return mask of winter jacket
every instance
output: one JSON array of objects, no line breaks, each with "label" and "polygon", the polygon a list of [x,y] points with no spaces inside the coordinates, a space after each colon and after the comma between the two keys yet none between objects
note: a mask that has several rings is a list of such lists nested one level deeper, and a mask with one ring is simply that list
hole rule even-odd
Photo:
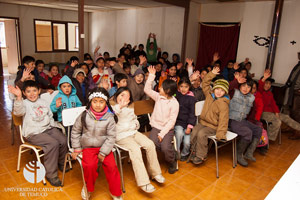
[{"label": "winter jacket", "polygon": [[196,100],[192,92],[189,92],[185,95],[184,95],[177,91],[176,94],[176,98],[179,104],[179,113],[176,121],[176,125],[179,125],[183,127],[183,128],[187,128],[189,125],[189,128],[193,128],[194,125],[195,127],[196,121],[195,110],[195,106]]},{"label": "winter jacket", "polygon": [[255,123],[255,122],[260,121],[263,110],[263,106],[264,107],[261,93],[257,91],[254,95],[255,96],[255,100],[253,104],[253,106],[248,116],[247,117],[248,120]]},{"label": "winter jacket", "polygon": [[274,99],[273,94],[271,91],[272,90],[265,91],[264,89],[264,85],[265,83],[261,80],[259,80],[259,84],[258,91],[262,94],[262,98],[264,107],[263,108],[263,112],[279,113],[280,112],[278,107]]},{"label": "winter jacket", "polygon": [[[71,108],[83,106],[80,100],[77,96],[76,93],[76,89],[73,84],[71,80],[68,76],[65,75],[60,79],[58,87],[59,92],[54,98],[51,103],[50,107],[52,112],[55,113],[57,113],[58,117],[58,121],[61,122],[62,120],[62,110],[66,108]],[[64,83],[68,83],[72,86],[72,90],[70,95],[68,96],[64,94],[61,90],[61,89],[60,85]],[[58,109],[56,106],[56,101],[58,98],[62,98],[62,104]]]},{"label": "winter jacket", "polygon": [[110,74],[109,70],[105,67],[104,66],[103,73],[100,73],[98,69],[99,68],[93,68],[91,71],[92,76],[93,80],[94,83],[98,86],[100,83],[102,77],[106,77],[108,79],[111,86],[112,88],[113,84]]},{"label": "winter jacket", "polygon": [[216,137],[219,139],[226,139],[226,134],[228,129],[229,113],[229,103],[230,101],[228,96],[226,94],[225,96],[220,98],[216,98],[210,88],[210,84],[212,80],[216,75],[211,72],[209,72],[205,77],[202,83],[202,87],[205,97],[205,101],[204,106],[202,112],[200,116],[200,123],[205,126],[209,127],[215,130],[216,130]]},{"label": "winter jacket", "polygon": [[237,72],[232,68],[225,67],[223,70],[222,74],[226,80],[230,82],[230,81],[234,80],[234,72]]},{"label": "winter jacket", "polygon": [[81,114],[76,120],[72,128],[71,136],[71,140],[72,146],[75,150],[80,150],[86,148],[101,147],[99,153],[104,156],[107,156],[111,152],[115,142],[116,135],[114,115],[108,110],[98,121],[93,113],[87,109],[85,118],[86,128],[82,124],[81,118],[84,113]]},{"label": "winter jacket", "polygon": [[117,131],[116,137],[116,141],[118,141],[127,137],[135,134],[138,130],[140,126],[139,122],[137,119],[137,117],[134,112],[134,107],[132,103],[131,105],[121,109],[118,103],[117,105],[112,106],[113,109],[118,118],[118,121],[116,125],[116,133]]},{"label": "winter jacket", "polygon": [[33,102],[30,101],[26,99],[27,100],[15,100],[14,102],[13,113],[17,116],[23,116],[23,122],[22,126],[23,130],[23,135],[26,139],[27,138],[33,135],[39,134],[53,127],[57,127],[56,123],[54,122],[53,115],[50,109],[49,105],[46,101],[39,98],[37,101]]},{"label": "winter jacket", "polygon": [[161,131],[158,135],[163,138],[170,130],[175,128],[174,127],[179,111],[179,104],[175,97],[173,96],[169,99],[163,96],[151,89],[152,82],[154,81],[155,77],[155,75],[149,74],[148,80],[146,82],[145,88],[144,90],[147,95],[155,101],[155,104],[153,112],[151,116],[150,123],[151,126],[161,130]]},{"label": "winter jacket", "polygon": [[62,78],[60,74],[56,74],[58,75],[51,77],[47,76],[46,79],[47,80],[51,83],[51,85],[55,87],[56,88],[57,88],[60,80]]},{"label": "winter jacket", "polygon": [[123,69],[122,69],[118,63],[116,63],[113,68],[113,69],[115,72],[116,73],[122,73],[126,75],[128,79],[128,87],[132,93],[133,101],[137,101],[146,99],[146,96],[144,92],[144,83],[137,84],[135,80],[131,77],[127,75]]}]

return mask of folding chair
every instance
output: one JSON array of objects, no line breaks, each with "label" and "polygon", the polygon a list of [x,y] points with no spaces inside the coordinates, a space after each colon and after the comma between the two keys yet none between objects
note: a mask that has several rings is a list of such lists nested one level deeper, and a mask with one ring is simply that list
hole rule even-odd
[{"label": "folding chair", "polygon": [[[218,149],[232,142],[232,147],[233,163],[233,167],[234,169],[237,165],[236,146],[236,139],[238,135],[235,133],[228,131],[227,130],[226,137],[226,142],[217,140],[216,136],[208,136],[208,137],[211,141],[209,145],[210,148],[212,144],[212,141],[215,145],[216,159],[216,177],[219,178],[219,174],[218,159]],[[205,101],[200,101],[195,104],[195,115],[196,115],[198,119],[200,115],[204,106]],[[220,146],[219,143],[222,143]],[[194,151],[194,150],[195,149],[191,150]],[[198,123],[198,120],[197,121]],[[191,153],[192,155],[192,152]]]},{"label": "folding chair", "polygon": [[[266,120],[262,119],[261,120],[262,122],[266,124],[267,128],[268,138],[269,136],[269,127],[271,123],[272,125],[272,123]],[[281,127],[279,128],[278,137],[278,142],[280,146],[281,144]],[[269,149],[269,144],[268,142],[267,148]]]},{"label": "folding chair", "polygon": [[[22,153],[27,152],[25,151],[33,150],[36,155],[38,161],[41,163],[41,159],[39,159],[45,155],[42,152],[42,148],[41,146],[33,145],[29,143],[24,141],[22,127],[22,117],[19,117],[15,115],[12,113],[12,117],[14,125],[15,126],[19,127],[20,138],[22,143],[19,147],[18,159],[17,166],[17,172],[21,171],[20,170],[20,166],[21,158]],[[43,182],[43,184],[46,185],[46,181],[44,177]]]}]

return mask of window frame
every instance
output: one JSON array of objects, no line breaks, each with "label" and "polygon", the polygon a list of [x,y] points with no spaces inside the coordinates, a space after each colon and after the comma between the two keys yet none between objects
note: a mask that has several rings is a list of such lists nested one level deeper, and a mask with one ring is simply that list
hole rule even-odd
[{"label": "window frame", "polygon": [[[68,24],[71,23],[76,24],[77,22],[78,26],[79,26],[78,22],[72,21],[62,21],[56,20],[38,19],[33,19],[34,31],[35,49],[35,53],[51,53],[68,52],[79,52],[79,47],[78,50],[69,50],[69,45],[68,28]],[[41,21],[50,22],[51,24],[51,39],[52,51],[38,51],[37,48],[36,28],[36,21]],[[64,49],[54,49],[54,45],[53,24],[64,24],[65,26],[65,40],[66,48]],[[75,39],[76,41],[76,38]]]}]

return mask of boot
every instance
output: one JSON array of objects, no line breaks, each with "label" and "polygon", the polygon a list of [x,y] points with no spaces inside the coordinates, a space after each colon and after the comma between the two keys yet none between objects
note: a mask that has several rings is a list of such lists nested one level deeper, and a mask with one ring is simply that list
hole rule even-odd
[{"label": "boot", "polygon": [[237,144],[237,162],[242,166],[246,167],[248,166],[248,162],[243,158],[243,154],[246,148],[247,148],[249,144],[250,143],[245,140],[241,139],[240,139]]},{"label": "boot", "polygon": [[253,154],[256,149],[257,146],[259,142],[259,138],[253,138],[252,142],[251,143],[248,147],[246,152],[244,156],[246,160],[247,159],[250,160],[254,162],[256,162],[256,158],[253,157]]}]

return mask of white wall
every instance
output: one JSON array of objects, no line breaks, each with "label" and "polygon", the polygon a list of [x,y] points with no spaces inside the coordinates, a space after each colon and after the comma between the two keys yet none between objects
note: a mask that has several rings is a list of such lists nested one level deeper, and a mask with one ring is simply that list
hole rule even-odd
[{"label": "white wall", "polygon": [[181,53],[181,48],[183,31],[184,13],[184,9],[179,7],[162,7],[158,8],[152,8],[134,9],[118,11],[92,13],[89,15],[90,29],[89,35],[90,43],[90,52],[93,52],[95,47],[99,44],[101,47],[100,52],[102,53],[106,51],[110,52],[111,56],[117,56],[119,50],[125,42],[132,44],[132,46],[142,43],[146,46],[147,37],[150,32],[157,34],[157,41],[158,47],[162,48],[162,51],[168,51],[170,56],[174,53]]},{"label": "white wall", "polygon": [[8,70],[9,73],[17,73],[17,68],[13,67],[15,66],[18,66],[19,58],[16,36],[15,20],[6,20],[5,23],[5,33],[7,49]]},{"label": "white wall", "polygon": [[[1,16],[6,17],[18,17],[20,24],[20,30],[21,42],[22,56],[29,55],[35,57],[35,59],[43,59],[46,63],[51,62],[60,62],[65,63],[70,57],[74,55],[78,56],[78,52],[66,53],[35,53],[34,25],[34,19],[56,20],[61,21],[74,21],[74,22],[78,21],[78,16],[77,12],[73,11],[54,9],[45,8],[30,6],[16,5],[10,4],[0,3],[0,10]],[[84,20],[85,27],[84,31],[86,36],[84,48],[85,52],[89,51],[88,50],[88,13],[85,13],[85,22]]]},{"label": "white wall", "polygon": [[[230,3],[208,4],[201,4],[200,22],[241,22],[241,26],[239,44],[237,58],[238,61],[242,61],[247,57],[249,57],[252,64],[251,72],[256,74],[256,78],[260,78],[263,74],[266,62],[267,54],[267,48],[256,45],[253,41],[255,39],[254,35],[262,36],[266,37],[270,35],[273,17],[275,2],[265,1],[267,2],[252,2]],[[273,78],[279,83],[285,83],[291,70],[297,62],[297,53],[300,49],[300,12],[298,12],[300,8],[300,1],[296,0],[286,0],[284,3],[276,55],[273,72]],[[298,43],[291,45],[290,41],[294,40]]]}]

